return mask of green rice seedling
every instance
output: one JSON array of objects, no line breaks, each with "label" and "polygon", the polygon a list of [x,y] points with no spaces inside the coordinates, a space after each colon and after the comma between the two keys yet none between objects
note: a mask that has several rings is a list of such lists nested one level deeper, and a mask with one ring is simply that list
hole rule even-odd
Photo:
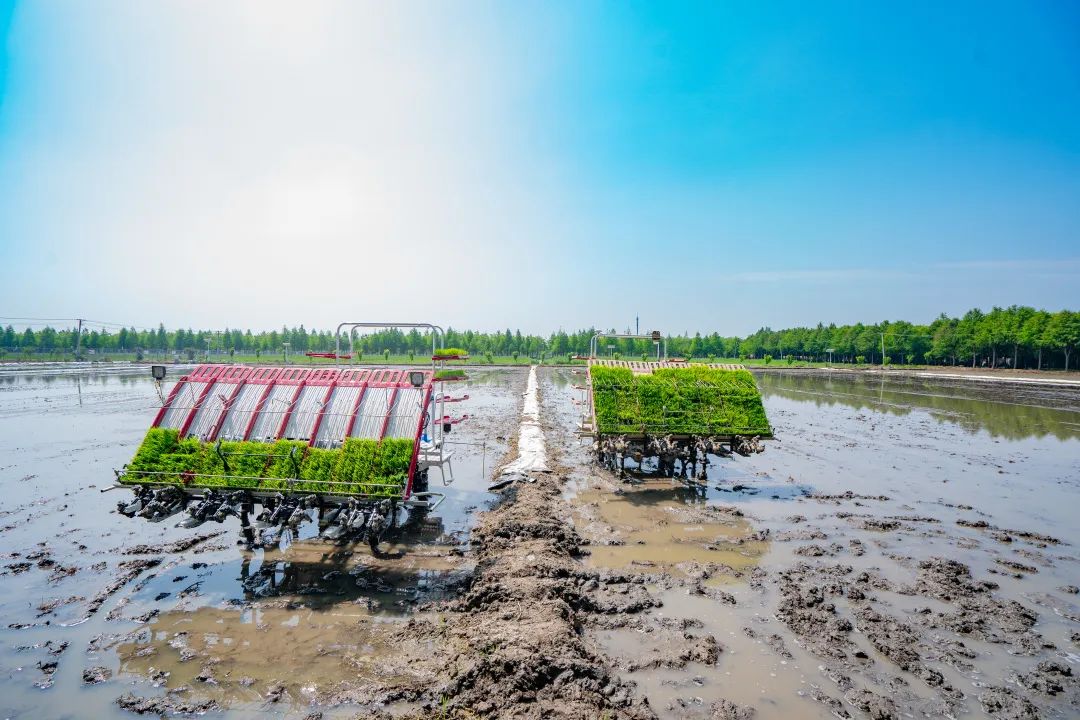
[{"label": "green rice seedling", "polygon": [[772,435],[754,378],[749,372],[741,370],[716,370],[700,366],[658,369],[649,375],[634,375],[629,369],[594,366],[590,370],[598,429],[603,434],[646,434]]},{"label": "green rice seedling", "polygon": [[339,476],[341,481],[355,485],[362,483],[371,474],[377,441],[369,439],[353,438],[347,438],[341,450],[342,460]]},{"label": "green rice seedling", "polygon": [[180,439],[176,430],[153,428],[146,435],[121,482],[132,484],[144,482],[182,484],[194,487],[226,487],[234,489],[290,490],[323,493],[372,495],[382,497],[398,497],[403,492],[415,446],[411,439],[387,439],[381,441],[349,437],[340,449],[313,448],[303,441],[281,440],[274,443],[244,442],[221,442],[219,454],[216,443],[203,443],[194,438]]},{"label": "green rice seedling", "polygon": [[177,431],[173,429],[151,428],[146,434],[135,455],[127,467],[129,476],[128,481],[135,482],[140,478],[145,477],[139,471],[158,471],[161,455],[175,451],[179,441]]},{"label": "green rice seedling", "polygon": [[[302,441],[288,440],[279,440],[271,445],[271,456],[269,465],[264,475],[265,479],[260,486],[265,489],[288,489],[290,485],[289,481],[298,479],[299,475],[297,464],[302,465],[305,452],[308,448],[308,444]],[[295,447],[295,454],[290,456]]]},{"label": "green rice seedling", "polygon": [[337,469],[340,463],[342,454],[340,450],[316,448],[312,447],[308,449],[301,468],[300,478],[306,481],[315,481],[311,487],[318,491],[327,492],[333,487],[324,483],[337,481]]},{"label": "green rice seedling", "polygon": [[233,441],[233,442],[221,442],[221,450],[228,462],[230,475],[246,478],[258,478],[262,477],[270,459],[271,448],[267,443]]},{"label": "green rice seedling", "polygon": [[374,475],[377,482],[396,486],[392,488],[373,488],[376,494],[388,492],[399,493],[407,481],[408,471],[414,451],[414,444],[412,440],[396,438],[390,438],[382,441],[377,457]]}]

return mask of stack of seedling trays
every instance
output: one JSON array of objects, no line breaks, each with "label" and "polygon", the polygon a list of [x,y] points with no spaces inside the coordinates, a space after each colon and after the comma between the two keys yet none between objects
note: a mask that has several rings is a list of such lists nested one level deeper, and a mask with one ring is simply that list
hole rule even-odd
[{"label": "stack of seedling trays", "polygon": [[451,382],[468,380],[468,376],[462,366],[448,365],[448,363],[467,362],[469,355],[466,350],[459,348],[443,348],[435,351],[432,359],[439,367],[433,375],[433,379],[438,382]]},{"label": "stack of seedling trays", "polygon": [[402,438],[365,439],[347,437],[340,448],[317,448],[304,441],[282,439],[272,443],[245,441],[220,441],[209,443],[190,437],[181,439],[176,429],[155,427],[149,430],[133,459],[119,475],[120,482],[129,485],[175,485],[187,489],[203,488],[273,492],[303,492],[332,496],[402,499],[404,495],[415,450],[415,440]]},{"label": "stack of seedling trays", "polygon": [[670,435],[677,437],[705,436],[721,439],[731,439],[738,436],[773,437],[753,375],[744,370],[728,370],[692,365],[682,368],[657,368],[647,374],[636,373],[629,368],[592,365],[589,370],[591,383],[595,428],[598,435],[625,435],[631,437]]}]

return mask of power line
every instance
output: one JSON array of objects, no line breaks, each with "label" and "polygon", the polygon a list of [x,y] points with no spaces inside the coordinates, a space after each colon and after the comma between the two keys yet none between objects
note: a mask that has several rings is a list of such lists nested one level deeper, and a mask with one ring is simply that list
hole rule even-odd
[{"label": "power line", "polygon": [[9,321],[49,322],[77,322],[78,318],[44,318],[22,317],[10,317],[0,316],[0,320]]}]

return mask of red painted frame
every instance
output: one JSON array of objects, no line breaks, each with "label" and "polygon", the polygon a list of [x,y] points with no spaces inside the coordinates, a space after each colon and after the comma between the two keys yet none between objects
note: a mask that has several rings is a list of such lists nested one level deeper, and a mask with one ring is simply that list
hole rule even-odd
[{"label": "red painted frame", "polygon": [[320,386],[325,385],[326,389],[319,409],[313,422],[308,445],[313,446],[323,419],[325,412],[326,406],[329,401],[334,389],[338,384],[342,371],[336,368],[329,370],[318,370],[309,378],[307,386]]},{"label": "red painted frame", "polygon": [[223,407],[208,436],[208,440],[215,440],[221,428],[225,421],[231,406],[242,389],[246,385],[247,379],[252,373],[254,369],[244,366],[233,366],[228,373],[218,378],[217,382],[231,382],[235,380],[236,384],[231,394],[223,403]]},{"label": "red painted frame", "polygon": [[[274,437],[280,439],[285,431],[301,392],[309,385],[327,387],[323,402],[313,424],[309,444],[315,444],[328,403],[336,387],[359,387],[345,432],[345,438],[350,437],[355,425],[359,409],[368,388],[388,388],[392,389],[378,439],[380,443],[385,437],[400,389],[410,387],[409,373],[417,370],[386,368],[362,369],[278,367],[251,367],[236,365],[207,365],[203,364],[179,379],[153,421],[153,428],[158,426],[186,383],[205,382],[205,386],[179,429],[180,437],[184,436],[213,387],[220,381],[235,382],[236,386],[225,401],[220,415],[215,422],[208,439],[215,439],[226,419],[230,409],[244,387],[248,385],[266,386],[246,423],[243,439],[247,440],[274,387],[278,385],[296,386],[294,392]],[[434,390],[433,371],[419,370],[424,373],[424,398],[414,437],[414,448],[410,462],[404,500],[411,496],[418,459],[420,444]]]},{"label": "red painted frame", "polygon": [[252,373],[247,380],[248,384],[257,384],[266,386],[258,401],[254,407],[245,429],[242,439],[246,441],[250,435],[259,414],[262,410],[283,368],[265,367],[261,368],[254,368]]},{"label": "red painted frame", "polygon": [[423,405],[424,410],[420,414],[417,430],[414,439],[414,448],[410,462],[407,479],[407,483],[403,498],[408,499],[412,493],[420,446],[420,440],[425,424],[426,414],[426,410],[432,398],[434,382],[427,382]]},{"label": "red painted frame", "polygon": [[287,409],[284,413],[281,421],[275,435],[275,439],[281,439],[290,419],[300,394],[306,384],[308,377],[313,371],[307,368],[285,368],[279,377],[277,385],[295,385],[296,387]]}]

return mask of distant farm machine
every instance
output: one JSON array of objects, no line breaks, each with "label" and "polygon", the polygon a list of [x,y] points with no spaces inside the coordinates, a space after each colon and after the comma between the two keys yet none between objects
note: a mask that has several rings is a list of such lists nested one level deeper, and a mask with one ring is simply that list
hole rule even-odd
[{"label": "distant farm machine", "polygon": [[[320,537],[334,542],[367,541],[375,551],[386,530],[396,526],[400,509],[431,510],[445,498],[428,487],[430,469],[438,468],[444,486],[453,481],[452,452],[445,449],[446,436],[461,419],[447,415],[446,405],[468,399],[449,395],[446,384],[465,379],[464,370],[453,362],[468,359],[462,351],[442,349],[442,328],[426,323],[349,323],[337,327],[335,353],[312,353],[312,357],[335,359],[335,365],[267,367],[203,364],[181,377],[168,395],[133,459],[115,474],[120,485],[134,490],[134,498],[118,503],[119,513],[156,522],[179,517],[178,526],[193,527],[234,516],[240,519],[242,541],[251,547],[276,545],[287,532],[295,534],[301,524],[318,520]],[[361,328],[405,328],[429,330],[432,337],[431,365],[423,368],[353,367],[340,363],[353,357],[354,334]],[[165,367],[153,367],[156,381],[164,379]],[[347,331],[348,352],[342,352],[342,331]]]},{"label": "distant farm machine", "polygon": [[[667,357],[667,345],[659,331],[646,335],[597,334],[591,341],[586,384],[578,387],[585,393],[579,434],[593,439],[597,461],[625,478],[629,459],[638,473],[650,472],[668,477],[707,479],[710,457],[746,456],[764,451],[762,440],[773,436],[754,377],[739,364],[692,364]],[[616,338],[652,341],[656,348],[656,361],[629,361],[596,357],[600,338]]]}]

